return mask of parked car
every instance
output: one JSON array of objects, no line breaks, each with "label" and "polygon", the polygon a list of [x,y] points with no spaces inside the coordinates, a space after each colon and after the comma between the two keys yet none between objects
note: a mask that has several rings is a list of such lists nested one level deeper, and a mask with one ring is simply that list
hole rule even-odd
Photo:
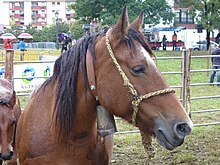
[{"label": "parked car", "polygon": [[[200,41],[193,44],[192,45],[192,49],[195,50],[200,50],[198,51],[203,50],[207,50],[207,42],[205,39],[204,41]],[[210,41],[211,47],[211,49],[213,49],[220,46],[219,45],[219,44],[213,41]]]}]

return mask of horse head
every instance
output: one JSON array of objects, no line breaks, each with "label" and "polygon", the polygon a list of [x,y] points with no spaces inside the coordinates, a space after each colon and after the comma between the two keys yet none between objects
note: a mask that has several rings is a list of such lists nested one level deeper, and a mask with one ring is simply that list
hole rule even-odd
[{"label": "horse head", "polygon": [[0,158],[4,160],[8,160],[12,159],[12,158],[14,151],[13,149],[15,140],[15,130],[16,124],[20,115],[20,109],[19,102],[16,96],[16,93],[11,89],[7,88],[10,87],[10,82],[9,82],[5,79],[1,79],[1,85],[0,104],[0,151]]},{"label": "horse head", "polygon": [[139,128],[142,134],[153,136],[155,136],[161,145],[170,150],[182,144],[186,135],[190,134],[193,124],[175,94],[173,89],[171,89],[165,81],[153,60],[154,55],[144,38],[141,29],[144,16],[143,11],[130,25],[129,23],[127,13],[127,9],[125,8],[115,26],[108,30],[105,36],[98,40],[95,46],[95,55],[97,60],[95,62],[95,73],[97,84],[97,93],[100,104],[113,114],[122,118],[133,124]]}]

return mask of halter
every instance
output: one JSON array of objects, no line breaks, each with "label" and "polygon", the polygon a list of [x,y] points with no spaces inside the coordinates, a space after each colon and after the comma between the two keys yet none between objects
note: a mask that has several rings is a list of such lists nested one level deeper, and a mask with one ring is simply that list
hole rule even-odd
[{"label": "halter", "polygon": [[151,97],[156,96],[163,94],[174,92],[175,92],[174,89],[168,88],[161,90],[160,90],[143,95],[139,95],[133,84],[131,83],[126,75],[117,61],[117,60],[114,55],[113,51],[111,47],[109,38],[109,34],[111,30],[112,29],[109,29],[106,34],[106,45],[109,53],[113,61],[123,80],[123,84],[128,87],[129,91],[132,95],[132,104],[133,112],[131,120],[132,120],[132,124],[135,126],[137,126],[136,120],[138,111],[138,108],[141,102],[142,101]]}]

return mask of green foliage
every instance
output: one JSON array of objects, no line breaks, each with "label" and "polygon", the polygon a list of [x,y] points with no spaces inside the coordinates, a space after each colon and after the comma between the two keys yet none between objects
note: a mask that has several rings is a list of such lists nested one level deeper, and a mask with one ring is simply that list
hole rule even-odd
[{"label": "green foliage", "polygon": [[7,33],[11,33],[17,37],[21,32],[22,34],[22,29],[19,27],[15,25],[12,25],[10,29],[6,29],[5,33],[6,32]]},{"label": "green foliage", "polygon": [[[43,27],[41,30],[38,30],[30,24],[26,26],[26,30],[25,31],[33,36],[33,42],[56,42],[56,24],[51,24],[53,25]],[[70,34],[70,29],[69,24],[68,24],[64,22],[58,22],[58,25],[59,33],[65,32],[64,33]],[[16,37],[23,32],[23,30],[17,26],[13,24],[12,24],[10,29],[8,29],[5,31],[14,34]]]},{"label": "green foliage", "polygon": [[218,0],[186,0],[179,2],[179,5],[183,7],[190,7],[191,14],[196,18],[196,22],[199,24],[201,24],[204,28],[209,30],[212,31],[213,29],[220,28],[219,22],[220,20],[220,10],[219,12],[220,5],[220,1]]},{"label": "green foliage", "polygon": [[190,7],[190,9],[192,16],[194,16],[196,19],[197,24],[200,24],[206,29],[207,33],[207,49],[209,48],[210,42],[210,32],[215,29],[220,29],[220,24],[219,26],[220,18],[220,10],[219,12],[220,5],[220,1],[218,0],[181,0],[178,4],[182,7]]},{"label": "green foliage", "polygon": [[[56,24],[52,24],[52,25],[44,27],[42,29],[37,31],[37,33],[35,33],[33,37],[35,42],[56,42]],[[58,23],[58,27],[59,31],[57,32],[61,33],[63,32],[69,34],[69,31],[70,29],[68,24],[64,22],[60,22]]]},{"label": "green foliage", "polygon": [[168,4],[166,0],[154,0],[156,1],[148,0],[118,0],[120,1],[112,0],[76,0],[76,2],[72,7],[76,12],[76,16],[75,18],[80,20],[85,23],[90,23],[93,19],[97,19],[101,21],[102,25],[111,25],[115,24],[121,12],[122,7],[126,5],[128,9],[129,15],[130,20],[134,20],[140,12],[140,11],[144,11],[145,12],[145,16],[144,23],[147,24],[154,25],[158,24],[162,19],[163,23],[169,23],[173,20],[174,14],[171,8]]},{"label": "green foliage", "polygon": [[84,30],[82,28],[82,24],[81,24],[78,22],[73,22],[75,23],[71,23],[70,28],[70,30],[73,34],[74,33],[73,39],[74,38],[75,39],[79,39],[81,36],[82,38],[82,36],[84,32]]}]

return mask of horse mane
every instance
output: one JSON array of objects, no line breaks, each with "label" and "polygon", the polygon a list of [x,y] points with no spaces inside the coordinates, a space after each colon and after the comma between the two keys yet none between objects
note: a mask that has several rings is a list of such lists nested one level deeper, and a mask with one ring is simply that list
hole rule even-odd
[{"label": "horse mane", "polygon": [[[87,50],[89,50],[95,60],[95,44],[98,38],[99,37],[105,35],[108,29],[106,29],[94,34],[85,36],[77,40],[76,44],[71,47],[68,51],[63,53],[56,61],[54,65],[54,69],[52,77],[45,81],[45,82],[42,86],[44,89],[48,84],[53,83],[58,80],[56,92],[56,103],[54,113],[55,121],[57,128],[58,136],[61,141],[63,137],[68,139],[72,138],[72,132],[74,116],[76,109],[76,89],[79,65],[81,63],[84,81],[84,86],[87,91],[88,87],[88,84],[86,68],[86,58]],[[135,48],[134,40],[138,41],[152,56],[153,54],[149,46],[146,42],[142,34],[133,29],[129,29],[128,35],[125,39],[125,41],[130,48]]]}]

